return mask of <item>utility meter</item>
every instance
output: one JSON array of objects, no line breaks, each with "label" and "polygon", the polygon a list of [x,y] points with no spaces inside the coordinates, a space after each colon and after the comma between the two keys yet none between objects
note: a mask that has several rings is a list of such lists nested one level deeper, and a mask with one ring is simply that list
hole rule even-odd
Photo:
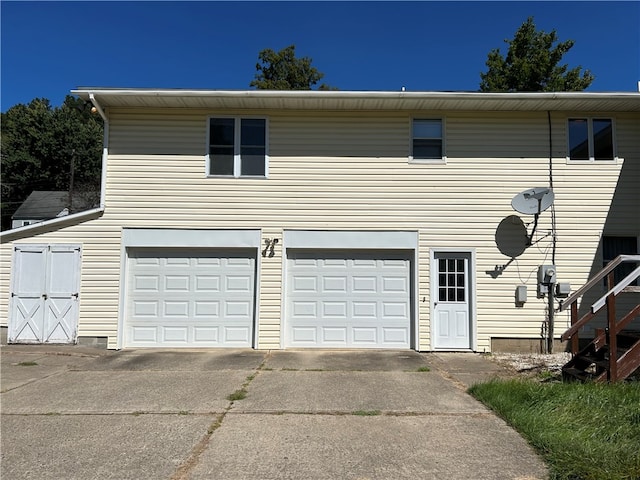
[{"label": "utility meter", "polygon": [[556,283],[556,269],[555,265],[541,265],[538,269],[538,284],[549,285]]}]

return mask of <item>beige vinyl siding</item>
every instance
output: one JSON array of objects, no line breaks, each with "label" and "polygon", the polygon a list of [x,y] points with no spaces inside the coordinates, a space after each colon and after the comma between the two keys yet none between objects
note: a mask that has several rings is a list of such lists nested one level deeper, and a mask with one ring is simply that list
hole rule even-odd
[{"label": "beige vinyl siding", "polygon": [[[521,190],[549,184],[549,134],[547,112],[521,113],[515,112],[287,112],[119,109],[111,111],[106,209],[103,218],[24,241],[74,241],[84,243],[80,335],[109,335],[109,346],[115,346],[119,297],[118,286],[121,265],[120,232],[122,227],[173,228],[233,228],[262,229],[264,238],[279,238],[274,257],[260,258],[258,347],[277,348],[281,345],[283,229],[418,231],[419,235],[418,280],[419,343],[422,350],[431,349],[430,249],[445,248],[476,249],[477,350],[490,351],[490,336],[539,338],[547,301],[535,299],[537,265],[551,263],[550,236],[538,242],[493,279],[491,272],[510,261],[495,246],[495,230],[502,219],[512,214],[511,199]],[[640,164],[640,139],[637,114],[615,114],[620,162],[577,164],[566,161],[566,119],[573,114],[552,112],[553,165],[558,237],[556,256],[560,281],[569,281],[574,288],[584,283],[597,260],[597,249],[621,169],[628,169],[622,159]],[[268,117],[269,141],[269,179],[207,178],[205,172],[207,117],[232,114]],[[444,118],[447,164],[409,164],[411,119],[415,117]],[[624,190],[618,209],[626,220],[622,222],[609,218],[610,224],[638,233],[634,193]],[[529,287],[529,301],[521,308],[514,307],[514,288],[522,283]],[[550,231],[551,212],[541,214],[537,239]],[[5,254],[11,245],[4,244],[0,266],[4,289],[9,267]],[[0,310],[6,325],[6,293],[3,289]],[[567,317],[559,317],[556,332],[561,332]],[[527,224],[533,221],[533,216],[520,215]]]},{"label": "beige vinyl siding", "polygon": [[261,256],[259,297],[260,315],[260,321],[258,327],[258,348],[265,349],[280,349],[281,337],[281,309],[283,277],[282,266],[283,262],[282,247],[283,233],[281,229],[268,228],[262,231],[261,251],[266,248],[265,239],[278,239],[279,243],[274,246],[274,257],[269,256],[270,249],[264,250],[265,254]]},{"label": "beige vinyl siding", "polygon": [[81,283],[80,287],[78,336],[99,337],[109,337],[108,348],[116,348],[120,267],[120,228],[101,219],[96,219],[85,223],[38,235],[21,240],[2,244],[0,252],[3,260],[0,275],[2,288],[0,305],[3,325],[7,325],[10,276],[10,267],[7,260],[11,259],[14,245],[27,243],[36,244],[62,243],[82,245]]}]

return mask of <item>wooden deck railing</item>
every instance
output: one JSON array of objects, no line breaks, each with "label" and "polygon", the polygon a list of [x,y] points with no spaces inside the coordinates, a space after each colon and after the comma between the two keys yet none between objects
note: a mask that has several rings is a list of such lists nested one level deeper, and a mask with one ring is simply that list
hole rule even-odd
[{"label": "wooden deck railing", "polygon": [[[636,306],[628,313],[618,321],[616,317],[616,297],[621,293],[627,291],[640,291],[637,287],[629,287],[640,275],[640,265],[636,268],[616,285],[614,278],[614,269],[622,263],[640,263],[640,255],[620,255],[608,264],[582,287],[568,297],[560,306],[560,311],[570,309],[571,327],[561,335],[561,341],[571,340],[571,352],[575,357],[579,352],[579,330],[590,322],[601,311],[606,308],[607,326],[605,333],[597,336],[592,343],[597,345],[604,344],[608,345],[608,358],[607,379],[614,382],[626,377],[640,364],[640,342],[619,356],[617,341],[618,336],[629,323],[640,314],[640,304]],[[578,301],[589,290],[600,283],[606,277],[609,291],[592,305],[589,311],[579,319],[578,308]],[[622,365],[618,362],[624,358],[625,360]]]}]

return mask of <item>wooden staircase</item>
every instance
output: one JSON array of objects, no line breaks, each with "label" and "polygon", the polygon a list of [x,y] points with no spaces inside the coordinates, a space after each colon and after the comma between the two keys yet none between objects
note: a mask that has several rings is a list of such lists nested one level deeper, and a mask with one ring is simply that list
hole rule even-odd
[{"label": "wooden staircase", "polygon": [[[560,307],[560,312],[571,308],[571,326],[561,337],[562,341],[570,340],[572,359],[562,367],[563,379],[569,381],[582,381],[615,382],[624,380],[640,368],[640,332],[626,329],[633,319],[640,316],[640,303],[618,321],[616,317],[616,300],[619,294],[629,292],[640,292],[640,288],[630,286],[640,275],[640,265],[633,271],[618,283],[614,285],[614,269],[623,262],[640,263],[640,255],[621,255],[612,261],[582,287],[567,298]],[[600,283],[606,276],[608,284],[608,292],[591,306],[591,310],[580,318],[578,314],[578,300],[589,290]],[[606,329],[597,329],[595,337],[583,348],[579,348],[579,330],[595,318],[597,314],[606,309],[607,325]]]}]

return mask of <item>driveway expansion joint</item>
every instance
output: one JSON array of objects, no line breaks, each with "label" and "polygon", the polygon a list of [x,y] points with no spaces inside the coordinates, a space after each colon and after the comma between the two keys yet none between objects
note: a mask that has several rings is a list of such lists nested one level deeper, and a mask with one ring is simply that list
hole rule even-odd
[{"label": "driveway expansion joint", "polygon": [[198,464],[202,455],[208,448],[212,437],[217,430],[222,426],[225,418],[231,411],[236,402],[241,401],[246,395],[248,387],[251,383],[259,374],[266,363],[267,359],[270,355],[270,350],[264,357],[261,363],[254,369],[252,374],[248,375],[245,380],[240,389],[230,395],[230,397],[240,392],[242,393],[241,398],[235,400],[231,399],[223,412],[219,414],[212,424],[208,428],[206,433],[191,451],[184,462],[180,464],[172,476],[170,480],[188,480],[192,471]]}]

